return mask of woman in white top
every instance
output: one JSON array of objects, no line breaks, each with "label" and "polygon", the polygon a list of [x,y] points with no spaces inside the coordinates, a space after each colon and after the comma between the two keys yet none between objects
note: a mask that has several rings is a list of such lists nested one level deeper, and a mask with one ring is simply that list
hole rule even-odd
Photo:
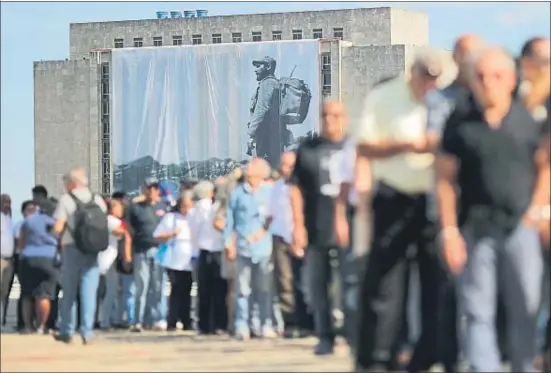
[{"label": "woman in white top", "polygon": [[183,324],[183,330],[192,330],[191,313],[191,295],[193,263],[197,254],[193,242],[193,194],[187,191],[182,194],[173,211],[164,216],[153,234],[159,244],[166,244],[167,247],[160,264],[167,269],[168,274],[171,284],[171,292],[169,298],[169,307],[167,321],[167,331],[175,331],[178,320]]},{"label": "woman in white top", "polygon": [[[99,321],[101,329],[107,330],[113,326],[122,324],[122,320],[116,320],[121,315],[115,311],[115,305],[117,300],[119,279],[117,270],[118,242],[121,238],[128,235],[128,234],[122,223],[121,219],[124,214],[124,206],[122,202],[116,199],[111,199],[108,204],[109,211],[108,220],[108,228],[110,233],[109,242],[107,249],[98,254],[98,265],[101,274],[105,276],[105,285],[106,291],[103,300],[101,301]],[[127,246],[124,253],[125,263],[130,263],[130,247]]]}]

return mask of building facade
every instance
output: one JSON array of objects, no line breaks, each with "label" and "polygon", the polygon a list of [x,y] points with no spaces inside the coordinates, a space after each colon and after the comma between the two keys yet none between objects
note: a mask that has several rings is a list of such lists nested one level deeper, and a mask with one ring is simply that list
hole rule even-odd
[{"label": "building facade", "polygon": [[353,120],[359,116],[363,100],[371,86],[383,78],[405,72],[417,48],[428,46],[428,17],[423,13],[391,8],[368,8],[363,9],[184,18],[70,24],[70,57],[63,61],[43,61],[34,63],[35,105],[35,181],[45,186],[55,194],[63,189],[59,177],[72,166],[82,165],[88,168],[92,188],[97,191],[111,192],[112,178],[110,132],[110,50],[117,48],[163,47],[167,46],[311,39],[320,39],[320,87],[325,97],[339,99],[345,102]]}]

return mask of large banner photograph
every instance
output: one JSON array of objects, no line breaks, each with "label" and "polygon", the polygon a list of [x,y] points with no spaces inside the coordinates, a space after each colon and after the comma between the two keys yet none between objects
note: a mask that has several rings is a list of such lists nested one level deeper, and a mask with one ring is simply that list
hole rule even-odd
[{"label": "large banner photograph", "polygon": [[111,115],[112,161],[114,172],[114,189],[137,193],[145,177],[153,177],[177,184],[181,179],[192,178],[213,180],[255,156],[264,157],[272,166],[278,167],[280,152],[295,148],[302,139],[313,136],[319,125],[319,45],[317,40],[241,43],[113,50],[111,66],[112,111]]}]

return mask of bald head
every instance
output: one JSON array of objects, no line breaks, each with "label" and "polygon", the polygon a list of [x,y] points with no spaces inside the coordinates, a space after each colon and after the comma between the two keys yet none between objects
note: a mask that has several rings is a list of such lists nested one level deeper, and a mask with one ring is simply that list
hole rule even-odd
[{"label": "bald head", "polygon": [[344,106],[341,102],[334,100],[329,100],[324,102],[322,108],[322,136],[334,141],[340,141],[343,137],[346,130],[348,119]]},{"label": "bald head", "polygon": [[458,69],[458,79],[461,83],[466,85],[468,82],[468,78],[469,70],[472,65],[474,56],[484,47],[484,41],[478,35],[470,34],[464,34],[458,38],[454,46],[453,57]]},{"label": "bald head", "polygon": [[281,155],[280,173],[283,178],[288,179],[291,175],[296,159],[296,154],[293,152],[286,152]]},{"label": "bald head", "polygon": [[473,91],[481,104],[486,107],[505,105],[510,102],[516,83],[516,65],[514,59],[507,51],[500,47],[492,47],[482,50],[475,58],[473,67],[472,84]]}]

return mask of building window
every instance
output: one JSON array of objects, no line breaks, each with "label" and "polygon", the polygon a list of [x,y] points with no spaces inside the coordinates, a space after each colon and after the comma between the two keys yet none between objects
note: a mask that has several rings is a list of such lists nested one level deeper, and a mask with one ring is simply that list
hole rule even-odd
[{"label": "building window", "polygon": [[124,48],[124,39],[120,38],[118,39],[114,39],[114,48]]},{"label": "building window", "polygon": [[334,28],[333,31],[333,36],[336,38],[340,38],[342,41],[344,35],[343,28]]},{"label": "building window", "polygon": [[261,32],[252,32],[252,41],[254,42],[258,42],[262,41],[262,37]]},{"label": "building window", "polygon": [[162,37],[153,37],[153,46],[161,46],[163,45],[163,41]]},{"label": "building window", "polygon": [[242,34],[240,33],[232,33],[232,42],[235,43],[241,43],[242,41]]},{"label": "building window", "polygon": [[321,63],[322,95],[325,96],[330,96],[332,88],[331,83],[331,56],[330,52],[324,52],[321,56]]},{"label": "building window", "polygon": [[180,35],[174,35],[172,38],[172,44],[176,46],[178,45],[182,45],[183,43],[183,37]]},{"label": "building window", "polygon": [[212,34],[212,43],[214,44],[218,44],[222,43],[222,35],[220,34]]},{"label": "building window", "polygon": [[134,38],[134,47],[143,47],[143,38]]},{"label": "building window", "polygon": [[303,38],[302,31],[303,30],[293,30],[292,32],[293,40],[301,40]]},{"label": "building window", "polygon": [[313,39],[319,39],[323,38],[323,30],[321,29],[313,29]]},{"label": "building window", "polygon": [[272,40],[282,40],[282,32],[280,31],[272,31]]},{"label": "building window", "polygon": [[192,35],[192,44],[194,45],[198,45],[202,44],[202,36],[198,34],[194,35]]}]

